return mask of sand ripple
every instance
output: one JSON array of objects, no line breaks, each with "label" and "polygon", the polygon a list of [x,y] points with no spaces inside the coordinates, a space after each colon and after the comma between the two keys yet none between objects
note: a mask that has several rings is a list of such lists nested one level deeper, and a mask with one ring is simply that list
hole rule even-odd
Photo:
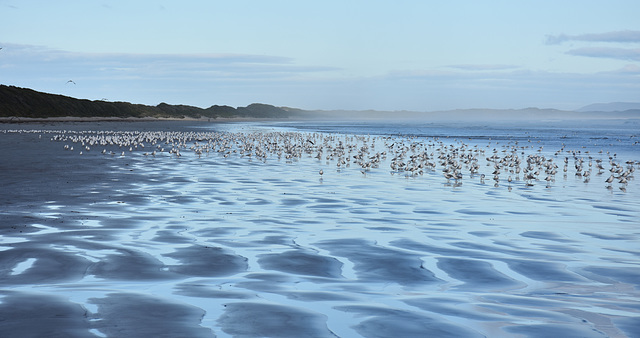
[{"label": "sand ripple", "polygon": [[[214,152],[197,148],[209,140],[193,138],[180,148],[181,154],[167,153],[172,145],[145,140],[144,150],[105,144],[79,155],[36,133],[0,133],[1,169],[0,252],[0,336],[40,336],[335,337],[513,337],[631,337],[640,332],[639,206],[640,185],[630,177],[623,189],[610,189],[560,172],[551,183],[522,179],[507,183],[504,172],[494,187],[493,177],[444,178],[441,170],[388,170],[390,161],[419,164],[419,140],[333,135],[325,139],[319,134],[284,134],[274,142],[259,145],[270,157],[234,142],[222,144],[233,124],[222,129]],[[461,147],[458,140],[430,140],[434,152]],[[142,124],[104,124],[93,126],[107,130],[152,128]],[[158,124],[161,130],[172,129],[191,133],[198,129],[186,124]],[[321,144],[327,141],[322,157],[300,145]],[[400,159],[375,155],[384,149],[407,153]],[[563,161],[564,157],[537,147],[527,150]],[[61,124],[48,129],[87,127]],[[494,170],[492,160],[480,170]],[[286,138],[301,138],[297,146]],[[358,158],[366,147],[370,156]],[[21,126],[39,130],[43,125]],[[338,168],[338,157],[346,160]]]}]

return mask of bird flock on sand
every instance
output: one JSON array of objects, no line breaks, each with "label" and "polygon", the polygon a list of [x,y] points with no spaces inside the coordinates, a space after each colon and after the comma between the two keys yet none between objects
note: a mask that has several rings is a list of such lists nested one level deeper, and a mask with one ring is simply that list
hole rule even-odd
[{"label": "bird flock on sand", "polygon": [[304,157],[315,158],[318,166],[313,171],[321,176],[333,166],[338,172],[356,167],[363,174],[386,167],[392,175],[403,175],[408,178],[422,177],[427,173],[430,178],[441,171],[443,183],[459,187],[464,180],[479,180],[483,185],[487,182],[497,187],[505,183],[511,190],[511,184],[519,182],[527,188],[539,184],[551,188],[559,175],[565,178],[570,174],[587,184],[594,178],[598,176],[607,189],[618,188],[625,192],[640,161],[619,160],[616,154],[600,151],[595,154],[585,151],[566,149],[564,145],[554,152],[545,152],[543,146],[526,144],[522,145],[515,141],[482,145],[465,143],[460,140],[419,137],[380,136],[290,132],[258,132],[240,133],[218,132],[146,131],[118,131],[8,130],[4,132],[50,134],[50,141],[63,143],[63,149],[84,154],[96,152],[115,157],[139,155],[150,157],[162,156],[172,158],[191,156],[199,158],[216,154],[222,159],[230,157],[243,157],[255,161],[283,160],[288,161],[298,161]]}]

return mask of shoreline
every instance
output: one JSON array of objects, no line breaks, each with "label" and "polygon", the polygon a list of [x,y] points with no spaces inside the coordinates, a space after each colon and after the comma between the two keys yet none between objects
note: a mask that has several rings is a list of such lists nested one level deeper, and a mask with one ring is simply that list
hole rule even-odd
[{"label": "shoreline", "polygon": [[401,116],[392,117],[386,116],[332,116],[320,116],[308,117],[302,116],[275,118],[261,117],[219,117],[215,118],[203,117],[198,118],[188,117],[177,118],[173,117],[76,117],[72,116],[39,118],[19,117],[0,117],[0,124],[43,123],[57,123],[72,122],[76,123],[103,122],[120,122],[124,123],[139,122],[207,122],[212,123],[255,122],[333,122],[337,121],[344,122],[387,122],[391,121],[413,123],[489,123],[532,123],[568,122],[601,121],[615,121],[629,123],[640,123],[640,118],[634,117],[606,116],[583,116],[579,118],[575,117],[562,116],[541,118],[513,117],[506,118],[496,117],[492,118],[486,115],[472,116],[462,116],[452,115],[445,118],[438,116],[407,117]]}]

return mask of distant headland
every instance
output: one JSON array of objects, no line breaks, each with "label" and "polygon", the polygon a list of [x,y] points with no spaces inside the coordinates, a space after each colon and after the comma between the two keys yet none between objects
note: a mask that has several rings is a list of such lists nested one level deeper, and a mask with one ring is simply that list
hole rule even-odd
[{"label": "distant headland", "polygon": [[61,95],[39,92],[31,89],[12,86],[0,85],[0,117],[8,118],[12,117],[37,119],[48,118],[74,117],[81,118],[203,118],[288,118],[296,113],[296,109],[287,109],[265,104],[252,104],[246,107],[235,107],[214,105],[206,109],[185,105],[172,105],[165,103],[161,103],[156,106],[99,100],[78,99]]},{"label": "distant headland", "polygon": [[[184,105],[174,105],[163,103],[153,106],[123,102],[100,100],[79,99],[62,95],[39,92],[28,88],[22,88],[14,86],[0,85],[0,122],[15,122],[38,119],[144,119],[281,119],[358,120],[368,119],[387,120],[454,121],[479,121],[494,120],[503,121],[536,120],[627,119],[640,119],[640,103],[628,103],[594,104],[572,111],[559,110],[550,108],[542,109],[533,107],[521,109],[467,109],[427,112],[404,111],[350,110],[304,110],[295,108],[281,107],[260,103],[254,103],[244,107],[234,107],[223,105],[213,105],[207,108]],[[623,110],[615,110],[615,108],[631,108]]]}]

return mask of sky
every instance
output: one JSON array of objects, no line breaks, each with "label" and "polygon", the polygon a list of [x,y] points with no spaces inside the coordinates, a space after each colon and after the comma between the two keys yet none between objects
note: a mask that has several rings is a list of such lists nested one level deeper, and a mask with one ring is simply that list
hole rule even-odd
[{"label": "sky", "polygon": [[161,103],[193,105],[204,108],[214,105],[245,106],[255,102],[306,109],[389,110],[430,111],[475,108],[515,109],[533,107],[571,110],[599,102],[640,102],[640,0],[495,1],[377,0],[304,1],[294,0],[184,0],[180,1],[144,0],[0,0],[0,83],[91,100],[125,101],[153,105]]}]

